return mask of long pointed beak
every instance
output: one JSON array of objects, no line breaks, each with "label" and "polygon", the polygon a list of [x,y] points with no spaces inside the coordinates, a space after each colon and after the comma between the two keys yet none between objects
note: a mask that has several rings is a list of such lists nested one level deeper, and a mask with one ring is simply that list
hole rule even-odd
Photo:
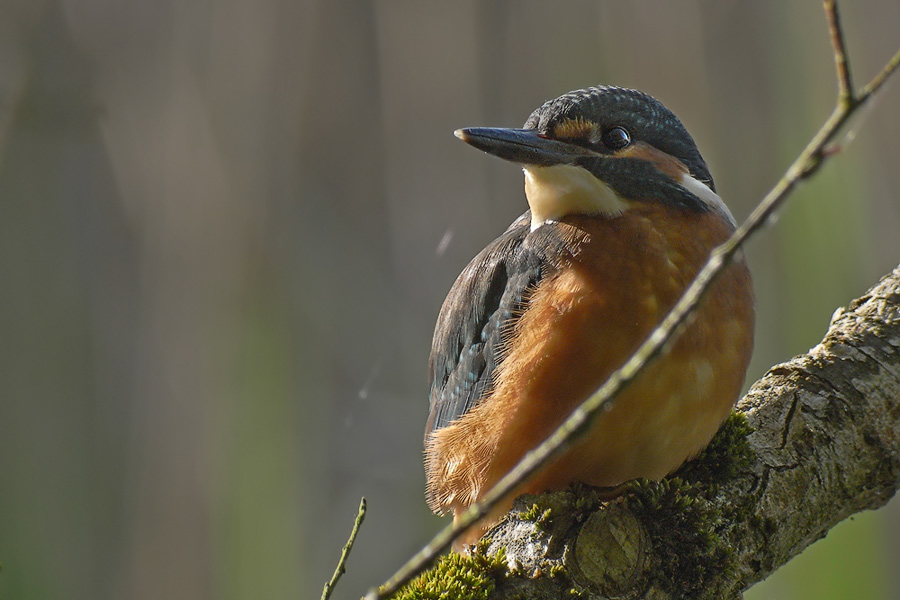
[{"label": "long pointed beak", "polygon": [[483,151],[509,161],[527,165],[552,166],[552,165],[573,163],[580,157],[595,157],[602,156],[586,148],[541,136],[535,129],[484,128],[465,128],[456,130],[454,134],[463,141]]}]

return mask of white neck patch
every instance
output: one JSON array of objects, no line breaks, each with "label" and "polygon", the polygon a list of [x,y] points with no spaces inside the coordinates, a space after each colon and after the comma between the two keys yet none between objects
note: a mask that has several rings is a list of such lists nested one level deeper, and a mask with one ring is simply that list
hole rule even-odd
[{"label": "white neck patch", "polygon": [[[526,197],[531,210],[531,230],[533,231],[549,220],[557,220],[569,214],[588,214],[610,216],[617,216],[623,213],[631,204],[615,193],[613,189],[589,172],[581,167],[565,164],[560,164],[546,167],[530,165],[524,167]],[[706,187],[708,193],[713,193]]]},{"label": "white neck patch", "polygon": [[736,222],[733,216],[721,198],[705,184],[691,176],[689,173],[685,173],[680,179],[679,184],[693,194],[710,207],[726,216],[732,226],[736,226]]},{"label": "white neck patch", "polygon": [[[531,212],[531,231],[535,230],[547,221],[555,221],[571,214],[596,215],[615,217],[625,212],[633,203],[618,195],[611,187],[583,168],[566,163],[546,167],[530,165],[524,167],[526,196]],[[688,173],[684,173],[677,182],[710,208],[724,215],[732,225],[736,225],[735,219],[721,198],[705,184],[694,178]]]}]

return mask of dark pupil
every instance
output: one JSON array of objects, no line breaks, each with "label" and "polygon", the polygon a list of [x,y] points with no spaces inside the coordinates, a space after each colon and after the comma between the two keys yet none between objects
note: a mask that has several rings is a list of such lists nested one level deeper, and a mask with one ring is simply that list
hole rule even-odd
[{"label": "dark pupil", "polygon": [[610,149],[616,150],[626,147],[630,142],[630,137],[627,131],[621,127],[614,127],[603,133],[602,140],[603,144]]}]

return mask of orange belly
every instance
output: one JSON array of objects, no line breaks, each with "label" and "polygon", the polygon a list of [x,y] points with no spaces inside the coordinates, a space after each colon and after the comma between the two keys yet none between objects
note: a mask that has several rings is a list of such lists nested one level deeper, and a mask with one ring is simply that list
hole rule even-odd
[{"label": "orange belly", "polygon": [[[428,473],[443,508],[457,513],[479,499],[531,449],[541,442],[638,347],[668,312],[708,257],[710,249],[728,237],[730,227],[712,214],[684,214],[656,205],[630,210],[615,219],[569,216],[563,224],[579,229],[585,240],[557,273],[535,290],[515,329],[489,396],[452,424],[433,433],[428,457],[446,467],[440,475]],[[516,495],[563,488],[576,481],[598,486],[614,486],[638,477],[660,479],[704,448],[728,414],[741,389],[752,348],[754,303],[749,273],[742,262],[733,264],[716,282],[695,317],[671,348],[618,396],[610,410],[598,417],[582,439],[520,487],[482,524],[485,528],[507,511]],[[482,534],[480,530],[467,537],[472,541]]]}]

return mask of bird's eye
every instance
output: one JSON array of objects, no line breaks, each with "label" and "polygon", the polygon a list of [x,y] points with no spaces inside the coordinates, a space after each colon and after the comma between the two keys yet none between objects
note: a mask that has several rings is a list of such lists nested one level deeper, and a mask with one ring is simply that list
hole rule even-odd
[{"label": "bird's eye", "polygon": [[604,131],[602,134],[601,140],[604,146],[612,150],[618,150],[628,146],[631,142],[631,138],[629,132],[621,126],[617,126]]}]

